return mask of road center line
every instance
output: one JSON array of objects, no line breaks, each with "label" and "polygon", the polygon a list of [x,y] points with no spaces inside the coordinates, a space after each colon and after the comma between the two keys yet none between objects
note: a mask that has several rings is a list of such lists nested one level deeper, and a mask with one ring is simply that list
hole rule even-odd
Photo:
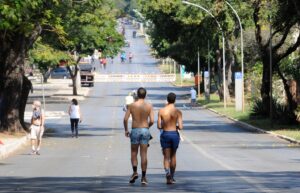
[{"label": "road center line", "polygon": [[193,143],[191,139],[185,135],[181,134],[182,135],[183,135],[186,142],[187,142],[195,149],[205,157],[213,161],[224,168],[225,168],[252,186],[256,188],[261,192],[274,192],[274,193],[276,192],[268,188],[262,186],[258,184],[253,180],[240,174],[241,173],[237,171],[236,172],[234,168],[226,164],[210,154],[202,148],[197,145],[194,143]]}]

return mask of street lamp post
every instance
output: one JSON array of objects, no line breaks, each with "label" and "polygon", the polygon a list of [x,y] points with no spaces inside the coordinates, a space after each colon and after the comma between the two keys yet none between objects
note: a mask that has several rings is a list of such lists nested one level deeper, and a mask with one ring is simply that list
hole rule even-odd
[{"label": "street lamp post", "polygon": [[244,91],[244,53],[243,49],[244,51],[243,38],[243,30],[240,17],[239,16],[237,12],[228,1],[225,1],[226,3],[233,11],[238,20],[241,32],[241,62],[242,70],[241,68],[242,74],[242,109],[244,113],[245,108]]},{"label": "street lamp post", "polygon": [[182,3],[193,6],[197,7],[201,9],[210,15],[216,22],[222,34],[222,39],[223,51],[223,55],[222,53],[223,57],[223,89],[224,97],[223,95],[224,104],[224,108],[228,107],[227,106],[226,101],[226,87],[225,89],[226,77],[225,78],[226,74],[225,71],[226,67],[225,69],[226,64],[225,55],[225,39],[223,29],[222,29],[220,24],[213,14],[205,8],[204,7],[197,4],[191,3],[187,1],[182,1]]}]

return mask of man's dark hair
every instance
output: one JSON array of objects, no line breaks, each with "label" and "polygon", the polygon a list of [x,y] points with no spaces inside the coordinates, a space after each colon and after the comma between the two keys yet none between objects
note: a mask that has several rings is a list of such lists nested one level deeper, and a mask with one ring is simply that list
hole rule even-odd
[{"label": "man's dark hair", "polygon": [[72,99],[72,103],[77,106],[78,105],[78,101],[76,99]]},{"label": "man's dark hair", "polygon": [[168,103],[173,103],[171,104],[175,103],[176,98],[176,94],[171,92],[172,93],[170,93],[167,95],[167,99]]},{"label": "man's dark hair", "polygon": [[145,88],[141,87],[140,87],[137,92],[137,95],[139,99],[144,99],[146,97],[146,93],[147,93]]}]

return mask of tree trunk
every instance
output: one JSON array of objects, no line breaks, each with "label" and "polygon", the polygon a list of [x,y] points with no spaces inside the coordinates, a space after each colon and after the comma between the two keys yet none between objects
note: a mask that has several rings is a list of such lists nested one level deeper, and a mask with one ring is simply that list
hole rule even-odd
[{"label": "tree trunk", "polygon": [[2,100],[1,115],[0,119],[1,121],[1,130],[12,132],[18,132],[23,130],[19,117],[20,113],[19,108],[20,110],[20,103],[22,94],[21,92],[22,88],[23,78],[22,74],[13,70],[12,72],[7,75],[4,79],[4,83],[2,88],[1,89]]},{"label": "tree trunk", "polygon": [[21,97],[19,112],[19,114],[20,122],[24,130],[29,131],[29,129],[25,123],[24,118],[24,114],[28,97],[30,90],[33,91],[32,83],[31,82],[27,77],[23,75],[23,81]]},{"label": "tree trunk", "polygon": [[261,112],[264,112],[265,116],[269,116],[270,112],[269,113],[270,105],[270,84],[271,86],[270,79],[270,65],[269,54],[265,52],[261,55],[263,64],[263,70],[262,83],[260,91],[263,105],[263,111]]},{"label": "tree trunk", "polygon": [[78,95],[77,90],[77,80],[78,68],[78,64],[81,58],[82,57],[79,57],[75,65],[74,64],[75,68],[74,73],[71,69],[70,66],[67,66],[67,70],[69,71],[72,81],[73,93],[74,96],[77,96]]},{"label": "tree trunk", "polygon": [[41,33],[41,26],[37,23],[31,34],[24,34],[21,32],[11,32],[9,37],[7,36],[0,31],[0,94],[1,98],[0,115],[0,130],[4,131],[13,132],[19,132],[24,130],[21,124],[20,119],[20,113],[23,117],[26,102],[28,94],[25,98],[27,92],[29,84],[27,80],[24,80],[24,66],[26,55],[29,49],[39,36]]},{"label": "tree trunk", "polygon": [[77,76],[75,76],[71,78],[72,80],[73,94],[74,96],[78,95],[77,90]]},{"label": "tree trunk", "polygon": [[[291,84],[292,82],[293,81],[288,81],[284,76],[278,67],[277,72],[278,70],[278,74],[281,79],[283,83],[286,96],[287,97],[288,109],[291,113],[295,113],[294,112],[297,108],[297,103],[296,90],[293,93]],[[296,85],[295,88],[296,89]]]},{"label": "tree trunk", "polygon": [[216,68],[217,72],[218,79],[219,80],[215,81],[218,85],[217,87],[220,100],[221,101],[223,100],[224,96],[223,90],[221,84],[222,86],[221,81],[222,83],[221,79],[222,80],[221,76],[222,78],[222,64],[221,66],[222,59],[220,49],[217,48],[216,52],[216,56],[217,66],[216,64],[217,70]]}]

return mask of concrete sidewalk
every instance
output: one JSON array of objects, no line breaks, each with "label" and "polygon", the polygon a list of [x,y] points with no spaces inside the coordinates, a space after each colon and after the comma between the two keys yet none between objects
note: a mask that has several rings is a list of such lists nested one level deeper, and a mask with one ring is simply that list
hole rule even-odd
[{"label": "concrete sidewalk", "polygon": [[1,145],[0,143],[0,160],[3,159],[4,159],[15,152],[17,150],[22,147],[30,143],[29,136],[27,135],[18,136],[6,135],[2,134],[0,135],[0,139],[2,143]]}]

